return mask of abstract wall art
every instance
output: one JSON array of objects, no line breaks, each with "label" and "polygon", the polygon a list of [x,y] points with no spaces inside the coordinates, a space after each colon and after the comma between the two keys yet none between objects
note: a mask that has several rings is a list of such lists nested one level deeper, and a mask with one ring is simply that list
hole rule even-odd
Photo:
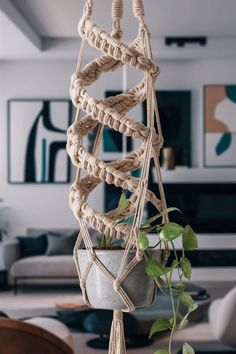
[{"label": "abstract wall art", "polygon": [[[163,148],[160,155],[161,165],[163,165],[164,155],[165,148],[171,148],[174,155],[174,166],[191,166],[191,91],[187,90],[161,90],[156,92],[161,123],[164,140]],[[143,104],[144,117],[146,117],[146,103]]]},{"label": "abstract wall art", "polygon": [[[124,149],[128,152],[132,151],[133,146],[132,145],[132,139],[129,137],[125,137],[125,141],[121,133],[109,128],[110,127],[106,126],[104,127],[103,140],[103,152],[106,153],[122,153]],[[105,98],[110,97],[122,93],[121,91],[106,91],[105,94]],[[122,146],[125,145],[127,146]]]},{"label": "abstract wall art", "polygon": [[46,100],[34,99],[30,100],[13,99],[8,101],[8,179],[9,183],[70,183],[70,163],[66,151],[66,131],[72,120],[72,105],[70,101],[66,99],[58,99]]},{"label": "abstract wall art", "polygon": [[236,89],[236,85],[207,85],[204,89],[204,146],[205,144],[204,153],[204,165],[207,167],[236,167]]},{"label": "abstract wall art", "polygon": [[[164,147],[171,147],[174,152],[176,166],[191,166],[191,91],[187,90],[174,90],[162,91],[163,90],[156,92],[164,140]],[[117,159],[119,158],[119,154],[122,153],[123,147],[122,137],[120,133],[105,127],[103,137],[103,149],[101,153],[102,158],[107,161]],[[116,208],[116,200],[118,200],[121,193],[121,191],[117,188],[106,184],[105,189],[104,207],[105,211],[111,210],[111,208]],[[127,153],[138,147],[137,142],[127,137],[126,147]],[[147,115],[146,108],[146,102],[143,102],[141,115],[139,120],[146,124],[145,120]],[[155,174],[152,166],[149,178],[150,186],[154,187],[157,182],[154,178]],[[109,97],[121,93],[121,91],[105,91],[105,97]],[[140,171],[136,170],[133,174],[134,176],[139,177]],[[163,161],[163,156],[161,150],[160,160],[162,164]]]}]

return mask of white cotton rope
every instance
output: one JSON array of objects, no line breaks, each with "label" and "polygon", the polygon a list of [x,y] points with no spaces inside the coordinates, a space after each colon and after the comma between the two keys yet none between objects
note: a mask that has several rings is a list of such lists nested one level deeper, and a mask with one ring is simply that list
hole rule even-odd
[{"label": "white cotton rope", "polygon": [[[86,290],[86,282],[92,265],[96,265],[99,269],[113,284],[114,291],[119,295],[126,308],[122,311],[130,312],[135,310],[134,304],[122,287],[122,283],[128,275],[145,256],[138,248],[138,235],[145,203],[150,202],[160,211],[166,210],[166,203],[160,171],[159,155],[163,140],[158,109],[154,87],[154,83],[159,73],[159,68],[153,61],[150,43],[150,33],[144,21],[144,8],[142,0],[132,0],[134,16],[137,18],[139,26],[138,36],[133,42],[127,45],[121,41],[122,33],[120,22],[123,15],[123,0],[112,0],[112,15],[113,23],[111,35],[107,33],[92,22],[91,18],[94,0],[87,0],[84,7],[83,15],[79,23],[78,30],[82,40],[76,70],[71,79],[70,95],[73,103],[77,109],[75,120],[68,130],[67,151],[73,163],[77,168],[76,178],[71,187],[69,200],[71,208],[80,225],[80,231],[74,249],[74,258],[84,299],[87,304],[91,307]],[[102,182],[114,185],[130,192],[131,196],[129,200],[128,214],[134,214],[133,224],[119,223],[113,219],[114,211],[103,213],[97,211],[89,206],[87,201],[90,193]],[[98,79],[105,72],[114,71],[127,64],[144,73],[143,80],[130,89],[118,95],[99,100],[89,94],[86,88]],[[88,231],[88,226],[107,236],[125,240],[126,245],[118,273],[116,277],[108,270],[97,256]],[[131,138],[140,140],[141,144],[139,148],[124,156],[122,160],[118,160],[107,163],[97,158],[105,125]],[[110,337],[109,354],[126,354],[123,320],[123,312],[119,309],[114,309],[114,313]],[[147,99],[147,126],[130,118],[126,114],[135,107]],[[148,181],[151,158],[153,160],[160,193],[160,199],[148,189]],[[93,60],[81,69],[86,42],[102,52],[101,56]],[[83,240],[88,256],[88,260],[86,268],[81,272],[77,252]],[[83,138],[97,127],[96,135],[91,154],[83,144]],[[141,175],[139,179],[132,176],[131,172],[141,167]],[[136,250],[134,258],[127,264],[129,250]],[[169,252],[167,247],[161,261],[166,262]],[[168,215],[164,215],[163,221],[168,221]],[[84,176],[80,175],[82,170],[88,173]],[[157,132],[153,126],[156,118]],[[86,114],[81,117],[81,111]]]}]

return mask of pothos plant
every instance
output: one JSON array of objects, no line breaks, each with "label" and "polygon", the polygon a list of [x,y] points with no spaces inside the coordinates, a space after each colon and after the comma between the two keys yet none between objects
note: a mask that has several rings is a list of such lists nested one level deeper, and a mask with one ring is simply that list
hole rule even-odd
[{"label": "pothos plant", "polygon": [[[174,211],[181,212],[176,208],[167,208],[163,213],[159,213],[142,224],[140,230],[140,234],[138,240],[139,249],[148,255],[148,259],[145,270],[149,277],[157,280],[160,285],[160,289],[164,295],[169,296],[172,310],[172,318],[162,318],[155,321],[150,330],[150,338],[156,333],[168,330],[170,331],[169,342],[168,349],[159,349],[153,354],[171,354],[172,350],[172,341],[175,331],[183,329],[187,327],[189,314],[197,309],[198,305],[186,291],[186,287],[182,280],[185,279],[190,280],[192,270],[190,260],[185,256],[185,251],[190,251],[198,248],[197,238],[190,225],[182,226],[174,222],[156,223],[159,219],[162,219],[164,215]],[[151,231],[156,231],[157,238],[157,242],[154,248],[159,247],[161,249],[167,247],[173,250],[174,256],[174,260],[170,266],[164,266],[154,258],[152,258],[151,249],[147,235]],[[178,257],[174,241],[181,238],[182,240],[181,258]],[[184,343],[182,350],[183,354],[194,354],[194,350],[188,343]],[[187,309],[183,315],[180,311],[180,303]],[[178,280],[173,282],[173,273],[177,273]]]},{"label": "pothos plant", "polygon": [[[118,203],[118,208],[114,211],[114,215],[112,216],[112,220],[119,222],[123,221],[125,220],[125,222],[129,222],[129,220],[123,218],[125,218],[128,206],[129,206],[129,201],[126,197],[124,193],[122,193]],[[112,249],[117,247],[118,246],[122,248],[126,247],[125,246],[125,242],[122,240],[115,239],[109,236],[103,235],[102,236],[97,238],[98,246],[99,248],[108,249]],[[120,221],[120,219],[123,219],[123,220]]]},{"label": "pothos plant", "polygon": [[[185,251],[190,251],[198,248],[198,243],[196,235],[190,225],[182,226],[174,222],[165,222],[165,216],[170,213],[175,211],[179,212],[181,211],[173,206],[147,220],[141,225],[138,240],[138,246],[140,250],[146,254],[147,262],[145,269],[148,276],[156,281],[159,285],[160,290],[164,295],[169,296],[172,310],[172,318],[161,318],[155,321],[150,330],[150,339],[155,333],[166,331],[170,331],[168,348],[156,350],[154,354],[172,354],[172,342],[174,333],[178,330],[186,328],[188,324],[188,318],[191,313],[197,309],[198,305],[186,291],[186,286],[183,282],[184,279],[190,280],[192,270],[190,261],[186,256]],[[127,209],[129,205],[129,201],[122,192],[118,206],[113,215],[113,220],[119,222],[132,222],[132,216],[127,217]],[[165,266],[154,258],[152,250],[158,248],[168,248],[172,250],[174,255],[174,260],[170,266]],[[118,242],[120,247],[125,247],[125,243],[103,235],[98,241],[98,246],[104,248],[110,249],[116,247]],[[182,351],[183,354],[194,354],[194,350],[188,343],[184,343]],[[182,240],[181,256],[179,259],[176,249],[175,242],[178,238]],[[151,232],[156,234],[156,244],[151,247],[147,234]],[[184,314],[180,312],[180,307],[181,303],[186,309]],[[177,274],[177,281],[172,280],[175,273]]]}]

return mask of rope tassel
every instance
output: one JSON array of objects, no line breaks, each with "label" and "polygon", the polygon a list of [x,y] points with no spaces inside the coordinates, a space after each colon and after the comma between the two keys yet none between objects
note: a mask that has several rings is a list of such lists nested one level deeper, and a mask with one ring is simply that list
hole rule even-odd
[{"label": "rope tassel", "polygon": [[111,330],[110,335],[109,350],[109,354],[126,354],[125,336],[124,333],[123,312],[120,310],[114,310],[113,314],[113,318]]}]

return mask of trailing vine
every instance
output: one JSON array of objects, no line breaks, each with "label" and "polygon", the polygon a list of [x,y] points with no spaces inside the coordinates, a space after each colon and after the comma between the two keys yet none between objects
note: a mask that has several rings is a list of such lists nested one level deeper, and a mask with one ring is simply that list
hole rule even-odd
[{"label": "trailing vine", "polygon": [[[150,338],[158,332],[170,331],[168,344],[168,348],[164,349],[159,349],[153,354],[172,354],[172,344],[174,333],[178,330],[186,328],[188,324],[188,318],[191,313],[197,309],[198,305],[188,293],[186,290],[186,286],[183,282],[183,279],[190,280],[192,271],[191,263],[184,252],[198,249],[198,243],[196,235],[190,225],[182,226],[174,222],[166,222],[162,223],[164,216],[172,212],[180,212],[180,210],[174,207],[170,207],[163,212],[157,214],[143,223],[140,228],[140,233],[138,239],[138,246],[140,250],[146,254],[147,262],[145,270],[149,277],[157,281],[160,286],[160,290],[165,296],[169,296],[172,310],[172,318],[166,318],[164,317],[156,320],[153,324],[150,330]],[[132,216],[126,217],[126,211],[129,205],[129,201],[122,192],[117,208],[114,213],[113,220],[120,222],[128,222],[132,223]],[[174,259],[171,265],[163,266],[159,261],[155,259],[153,250],[157,248],[162,249],[169,247],[174,255]],[[124,241],[120,240],[116,240],[110,237],[104,235],[98,239],[98,246],[103,248],[110,249],[117,246],[118,243],[120,247],[125,247]],[[188,343],[184,343],[182,351],[183,354],[194,354],[194,350]],[[178,239],[182,239],[181,257],[178,257],[175,242]],[[154,246],[150,246],[148,233],[156,233],[156,242]],[[183,305],[187,309],[183,315],[180,311],[180,305]],[[176,272],[178,281],[173,282],[173,276]]]}]

